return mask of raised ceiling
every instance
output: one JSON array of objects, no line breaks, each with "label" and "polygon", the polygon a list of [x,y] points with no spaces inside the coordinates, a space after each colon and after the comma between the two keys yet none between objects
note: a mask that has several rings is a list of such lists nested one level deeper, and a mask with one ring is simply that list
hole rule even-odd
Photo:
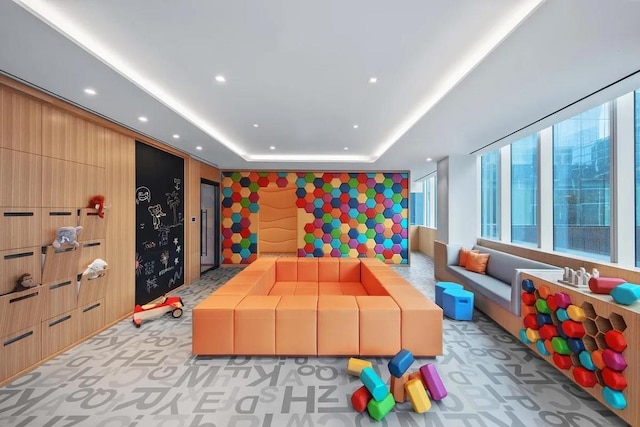
[{"label": "raised ceiling", "polygon": [[[449,155],[467,154],[502,145],[600,101],[639,87],[640,51],[640,1],[564,0],[414,0],[399,4],[382,0],[320,1],[281,0],[276,2],[177,0],[18,0],[0,3],[0,70],[224,169],[410,170],[414,180],[434,170],[436,161]],[[550,119],[539,119],[629,75],[632,76]],[[97,95],[86,95],[84,88],[93,88]],[[224,76],[226,82],[217,82],[215,76]]]}]

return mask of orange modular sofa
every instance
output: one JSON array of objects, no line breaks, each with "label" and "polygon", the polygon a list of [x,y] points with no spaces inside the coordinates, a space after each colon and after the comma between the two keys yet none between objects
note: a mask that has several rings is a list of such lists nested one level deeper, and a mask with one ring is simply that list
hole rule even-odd
[{"label": "orange modular sofa", "polygon": [[234,355],[393,356],[403,347],[417,356],[434,356],[442,354],[442,310],[393,270],[377,259],[359,258],[316,258],[266,257],[258,259],[194,307],[192,325],[192,352],[197,355]]}]

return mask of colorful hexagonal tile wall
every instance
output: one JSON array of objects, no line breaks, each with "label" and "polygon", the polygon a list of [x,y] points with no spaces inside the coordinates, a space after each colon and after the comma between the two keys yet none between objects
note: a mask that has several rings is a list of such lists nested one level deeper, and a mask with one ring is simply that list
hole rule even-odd
[{"label": "colorful hexagonal tile wall", "polygon": [[377,257],[386,263],[403,264],[408,263],[408,174],[403,172],[366,173],[280,172],[251,172],[229,171],[222,174],[222,264],[247,264],[258,258],[258,236],[257,217],[260,208],[259,189],[267,187],[282,188],[296,187],[296,207],[300,212],[298,217],[307,218],[300,228],[297,249],[298,256]]}]

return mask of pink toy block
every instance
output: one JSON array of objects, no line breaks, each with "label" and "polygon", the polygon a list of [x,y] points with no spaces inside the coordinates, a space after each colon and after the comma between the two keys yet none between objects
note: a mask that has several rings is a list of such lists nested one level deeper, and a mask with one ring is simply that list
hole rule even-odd
[{"label": "pink toy block", "polygon": [[600,294],[608,294],[617,286],[626,282],[625,280],[619,278],[605,277],[591,277],[588,282],[589,288],[593,293]]},{"label": "pink toy block", "polygon": [[426,384],[426,388],[430,395],[433,400],[440,400],[447,396],[447,391],[436,369],[435,365],[431,364],[427,364],[420,367],[420,372]]},{"label": "pink toy block", "polygon": [[364,384],[354,392],[351,397],[351,402],[354,409],[358,412],[362,412],[366,409],[369,402],[372,398],[372,396]]},{"label": "pink toy block", "polygon": [[602,359],[605,365],[611,369],[618,372],[623,371],[627,367],[627,363],[625,359],[622,354],[614,351],[610,349],[605,349],[602,354]]},{"label": "pink toy block", "polygon": [[569,295],[563,292],[559,292],[553,295],[555,305],[560,308],[564,308],[566,309],[571,303],[571,301]]}]

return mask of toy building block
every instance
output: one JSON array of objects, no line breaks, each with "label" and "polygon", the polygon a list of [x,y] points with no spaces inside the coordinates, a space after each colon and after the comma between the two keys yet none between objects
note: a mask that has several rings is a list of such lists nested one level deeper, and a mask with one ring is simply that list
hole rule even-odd
[{"label": "toy building block", "polygon": [[519,336],[522,342],[526,344],[530,344],[531,342],[528,337],[527,334],[527,330],[525,329],[520,329],[519,334]]},{"label": "toy building block", "polygon": [[588,387],[589,388],[594,387],[597,382],[597,378],[595,373],[582,367],[575,367],[572,372],[574,378],[577,383],[584,387]]},{"label": "toy building block", "polygon": [[372,363],[364,360],[352,357],[348,360],[347,369],[348,373],[355,376],[360,376],[363,368],[368,367],[372,368]]},{"label": "toy building block", "polygon": [[551,354],[547,350],[545,346],[545,341],[543,340],[538,340],[536,343],[536,347],[539,353],[545,356]]},{"label": "toy building block", "polygon": [[569,337],[564,331],[562,328],[562,323],[558,324],[557,323],[556,328],[558,333],[558,337],[559,336],[565,339],[569,338]]},{"label": "toy building block", "polygon": [[591,355],[592,354],[587,351],[581,351],[578,356],[581,364],[584,368],[593,371],[597,368],[593,362]]},{"label": "toy building block", "polygon": [[557,327],[551,324],[547,324],[543,326],[538,330],[540,337],[546,340],[550,340],[554,337],[558,336]]},{"label": "toy building block", "polygon": [[559,292],[553,295],[554,304],[559,308],[563,308],[566,309],[570,304],[571,303],[569,295],[563,292]]},{"label": "toy building block", "polygon": [[558,353],[564,355],[569,355],[571,352],[567,343],[566,339],[565,339],[561,337],[553,337],[552,340],[552,345],[556,353]]},{"label": "toy building block", "polygon": [[549,287],[545,285],[542,285],[538,287],[538,292],[541,298],[546,300],[551,294],[550,288]]},{"label": "toy building block", "polygon": [[604,368],[602,371],[602,377],[604,381],[606,386],[610,387],[611,389],[620,391],[624,390],[627,386],[627,382],[624,376],[619,372],[617,372],[608,368]]},{"label": "toy building block", "polygon": [[429,392],[430,395],[433,400],[440,400],[447,396],[447,391],[436,369],[435,365],[431,364],[427,364],[422,366],[419,370],[426,384],[426,388]]},{"label": "toy building block", "polygon": [[[360,378],[363,383],[371,394],[374,400],[378,401],[382,401],[389,394],[389,390],[383,381],[371,367],[366,367],[362,369],[360,374]],[[390,398],[393,400],[393,397]]]},{"label": "toy building block", "polygon": [[354,409],[355,410],[360,413],[366,409],[368,404],[372,397],[367,388],[363,385],[354,392],[351,397],[351,402]]},{"label": "toy building block", "polygon": [[622,371],[627,367],[627,363],[623,355],[610,349],[605,349],[602,354],[602,359],[605,365],[611,369],[618,372]]},{"label": "toy building block", "polygon": [[395,405],[395,402],[392,393],[388,393],[381,400],[371,399],[368,404],[367,408],[369,415],[377,421],[379,421],[387,415]]},{"label": "toy building block", "polygon": [[572,361],[570,356],[557,353],[553,353],[552,357],[555,365],[560,368],[566,370],[570,369],[572,365]]},{"label": "toy building block", "polygon": [[627,404],[626,399],[621,391],[614,390],[609,387],[605,386],[602,391],[603,398],[609,405],[615,409],[621,410],[626,408]]},{"label": "toy building block", "polygon": [[547,314],[551,313],[551,310],[548,305],[546,300],[541,298],[540,298],[536,300],[535,305],[536,309],[541,313],[543,313]]},{"label": "toy building block", "polygon": [[624,305],[631,305],[635,303],[640,297],[640,285],[633,284],[629,283],[624,283],[619,285],[612,289],[610,293],[616,303]]},{"label": "toy building block", "polygon": [[525,328],[536,329],[536,331],[539,327],[537,320],[536,315],[532,314],[528,314],[524,316],[523,323],[525,327]]},{"label": "toy building block", "polygon": [[533,315],[537,314],[537,310],[536,310],[535,306],[530,306],[523,303],[521,305],[521,311],[522,315],[526,315],[533,314]]},{"label": "toy building block", "polygon": [[601,294],[608,294],[617,286],[627,282],[624,280],[619,278],[605,277],[592,277],[589,279],[588,286],[592,293]]},{"label": "toy building block", "polygon": [[567,340],[567,344],[570,350],[574,353],[579,355],[581,353],[585,350],[585,346],[583,341],[581,339],[575,338],[568,338]]},{"label": "toy building block", "polygon": [[418,379],[423,382],[423,386],[424,386],[426,390],[426,383],[420,371],[419,370],[409,374],[408,381],[415,379]]},{"label": "toy building block", "polygon": [[534,343],[540,340],[540,335],[538,331],[534,329],[528,328],[526,330],[526,336],[529,341],[529,342]]},{"label": "toy building block", "polygon": [[578,322],[582,322],[586,319],[586,315],[583,309],[582,308],[575,305],[569,305],[566,309],[568,315],[570,319],[575,321]]},{"label": "toy building block", "polygon": [[422,413],[426,412],[431,409],[431,403],[428,396],[426,391],[421,381],[415,379],[406,383],[405,388],[406,388],[406,392],[411,403],[413,410],[418,413]]},{"label": "toy building block", "polygon": [[533,281],[530,279],[523,279],[521,283],[521,286],[523,290],[527,292],[532,293],[535,291],[535,287]]},{"label": "toy building block", "polygon": [[550,295],[546,300],[548,308],[552,311],[550,312],[555,312],[559,307],[556,302],[556,300],[554,297],[554,295]]},{"label": "toy building block", "polygon": [[559,308],[558,309],[556,312],[556,316],[558,320],[558,321],[562,322],[568,320],[569,320],[569,316],[565,308]]},{"label": "toy building block", "polygon": [[554,351],[551,339],[546,339],[542,342],[544,342],[544,346],[548,353],[550,354],[554,354],[555,350]]},{"label": "toy building block", "polygon": [[521,297],[521,302],[528,306],[532,306],[536,303],[536,298],[534,294],[526,292],[522,292]]},{"label": "toy building block", "polygon": [[604,337],[606,343],[608,347],[617,352],[623,352],[627,348],[627,344],[625,339],[623,335],[620,331],[616,330],[611,330],[606,332]]},{"label": "toy building block", "polygon": [[582,338],[585,334],[585,329],[582,323],[573,321],[574,320],[569,320],[561,323],[562,330],[568,337],[573,338]]},{"label": "toy building block", "polygon": [[596,350],[591,353],[591,358],[593,363],[596,367],[598,369],[602,370],[607,366],[604,362],[603,357],[603,351],[601,350]]},{"label": "toy building block", "polygon": [[406,371],[410,367],[414,360],[413,354],[409,350],[403,349],[395,355],[388,363],[388,368],[391,375],[400,378]]},{"label": "toy building block", "polygon": [[406,396],[405,385],[409,380],[409,374],[405,372],[401,377],[397,377],[392,375],[390,378],[390,390],[393,396],[395,401],[399,403],[402,403],[406,401]]},{"label": "toy building block", "polygon": [[140,327],[143,320],[147,320],[152,318],[159,317],[170,312],[173,318],[178,318],[182,316],[183,312],[183,303],[180,297],[168,297],[164,296],[158,303],[153,303],[142,305],[136,305],[132,316],[132,320],[136,327]]},{"label": "toy building block", "polygon": [[553,324],[553,320],[550,314],[539,313],[537,314],[536,315],[536,320],[538,324],[539,327],[542,327],[544,325],[551,325]]}]

